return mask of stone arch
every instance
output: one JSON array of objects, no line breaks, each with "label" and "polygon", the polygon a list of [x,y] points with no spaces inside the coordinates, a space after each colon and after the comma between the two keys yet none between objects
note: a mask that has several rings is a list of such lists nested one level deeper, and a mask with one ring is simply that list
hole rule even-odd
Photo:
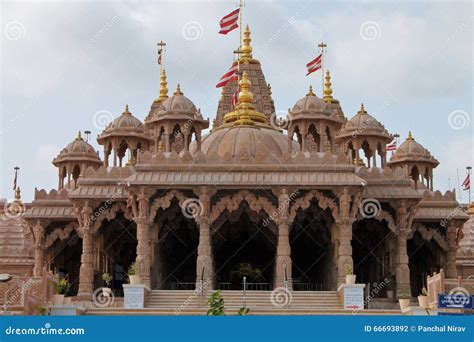
[{"label": "stone arch", "polygon": [[431,240],[435,241],[440,248],[445,252],[447,252],[449,248],[447,238],[441,234],[438,230],[433,229],[429,229],[425,226],[421,224],[415,224],[409,235],[406,240],[408,240],[412,239],[415,232],[419,232],[424,241],[431,241]]},{"label": "stone arch", "polygon": [[[397,233],[396,223],[395,222],[391,214],[388,212],[384,210],[380,210],[378,214],[374,217],[372,218],[380,222],[384,221],[386,222],[388,227],[393,233]],[[357,220],[357,221],[361,221],[365,219],[360,213],[358,213]]]},{"label": "stone arch", "polygon": [[58,240],[62,241],[68,238],[71,234],[74,231],[78,232],[78,223],[76,222],[71,222],[63,228],[57,228],[55,229],[45,238],[43,246],[46,249],[50,247],[54,244],[54,242]]},{"label": "stone arch", "polygon": [[304,196],[294,201],[294,203],[292,206],[291,205],[289,219],[292,223],[296,216],[298,209],[302,209],[304,210],[308,208],[311,204],[311,200],[315,197],[318,201],[318,206],[323,210],[329,208],[331,209],[331,213],[335,221],[337,221],[339,217],[339,209],[337,204],[335,200],[325,196],[320,192],[316,190],[311,190]]},{"label": "stone arch", "polygon": [[178,190],[171,190],[164,196],[158,198],[154,200],[150,207],[150,214],[149,223],[151,224],[154,220],[157,214],[158,209],[166,209],[170,207],[172,203],[171,203],[174,198],[176,198],[181,208],[183,203],[183,202],[189,198],[184,195],[184,193]]},{"label": "stone arch", "polygon": [[94,223],[92,227],[93,234],[97,233],[101,226],[103,221],[107,219],[109,221],[115,219],[118,213],[121,212],[123,213],[125,218],[129,220],[133,220],[132,213],[127,207],[125,202],[115,202],[108,208],[105,207],[105,204],[101,206],[95,210],[93,219]]},{"label": "stone arch", "polygon": [[254,194],[247,190],[242,190],[236,194],[229,196],[224,197],[219,200],[216,204],[212,206],[211,217],[211,223],[213,222],[226,210],[231,213],[239,208],[241,202],[246,201],[251,209],[256,212],[263,210],[270,216],[277,212],[277,208],[265,197],[258,197],[254,195]]}]

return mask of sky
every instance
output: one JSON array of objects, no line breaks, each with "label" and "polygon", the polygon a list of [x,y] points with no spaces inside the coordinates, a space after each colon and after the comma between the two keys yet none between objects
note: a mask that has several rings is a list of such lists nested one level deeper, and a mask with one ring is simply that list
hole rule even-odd
[{"label": "sky", "polygon": [[[24,200],[32,201],[35,187],[49,189],[57,187],[57,170],[50,162],[80,131],[91,130],[91,142],[102,155],[102,148],[94,139],[109,121],[122,113],[126,103],[134,115],[143,120],[158,93],[159,69],[156,60],[158,40],[167,42],[163,61],[168,77],[168,86],[171,94],[179,81],[182,90],[211,121],[215,115],[220,92],[214,85],[233,60],[233,49],[238,47],[238,29],[225,36],[218,34],[220,18],[235,9],[237,1],[89,1],[85,2],[33,1],[3,1],[0,5],[1,42],[0,51],[0,198],[12,199],[13,167],[20,166],[19,182]],[[251,27],[254,58],[260,60],[267,82],[271,83],[277,113],[283,113],[305,94],[311,83],[317,95],[321,95],[321,72],[306,77],[305,65],[317,55],[317,44],[322,41],[328,44],[325,65],[331,72],[334,94],[349,118],[356,114],[362,101],[368,112],[385,125],[390,134],[399,133],[403,142],[411,129],[415,139],[426,147],[441,163],[434,172],[434,186],[443,192],[458,187],[465,177],[467,165],[473,165],[474,128],[473,111],[473,14],[471,1],[246,1],[242,20]],[[462,192],[461,201],[467,202],[467,192]]]}]

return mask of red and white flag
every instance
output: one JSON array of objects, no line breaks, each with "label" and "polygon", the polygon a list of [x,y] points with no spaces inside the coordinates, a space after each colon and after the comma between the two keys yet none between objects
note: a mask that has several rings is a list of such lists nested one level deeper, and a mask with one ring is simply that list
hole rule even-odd
[{"label": "red and white flag", "polygon": [[470,190],[470,175],[469,176],[468,174],[466,178],[462,184],[463,188],[464,186],[463,190],[468,191],[466,190]]},{"label": "red and white flag", "polygon": [[235,93],[233,94],[232,99],[232,107],[235,109],[237,107],[239,100],[239,93],[240,89],[239,88],[241,87],[237,86],[237,89]]},{"label": "red and white flag", "polygon": [[321,54],[318,56],[306,65],[307,69],[307,73],[306,76],[322,68],[322,54]]},{"label": "red and white flag", "polygon": [[162,62],[162,48],[159,48],[158,51],[158,56],[157,61],[160,66]]},{"label": "red and white flag", "polygon": [[238,66],[237,64],[233,64],[226,73],[222,76],[221,77],[218,83],[217,85],[216,83],[216,88],[224,87],[225,86],[232,81],[238,79],[237,70],[238,72]]},{"label": "red and white flag", "polygon": [[395,140],[390,143],[391,144],[386,145],[386,150],[389,151],[396,151],[397,149],[397,145],[396,140]]},{"label": "red and white flag", "polygon": [[17,188],[17,184],[18,172],[18,168],[15,168],[15,174],[13,184],[13,190],[16,190]]},{"label": "red and white flag", "polygon": [[235,29],[239,27],[237,23],[239,17],[240,9],[241,8],[238,8],[222,18],[219,23],[220,25],[221,30],[219,32],[220,34],[224,34],[225,35]]}]

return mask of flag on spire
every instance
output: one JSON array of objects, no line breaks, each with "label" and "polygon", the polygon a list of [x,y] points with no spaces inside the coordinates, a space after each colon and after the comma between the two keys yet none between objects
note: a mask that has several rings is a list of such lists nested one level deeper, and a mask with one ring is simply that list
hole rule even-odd
[{"label": "flag on spire", "polygon": [[221,30],[219,32],[220,34],[224,34],[225,35],[235,29],[239,27],[237,23],[239,17],[240,9],[241,8],[238,8],[222,18],[219,23],[220,25]]},{"label": "flag on spire", "polygon": [[232,107],[235,109],[237,106],[239,101],[239,97],[240,87],[238,84],[236,92],[233,94],[232,99]]},{"label": "flag on spire", "polygon": [[162,48],[158,49],[158,57],[157,61],[160,66],[162,62],[162,49],[160,49]]},{"label": "flag on spire", "polygon": [[306,76],[322,68],[322,52],[321,54],[311,61],[306,65],[307,69],[307,73]]},{"label": "flag on spire", "polygon": [[397,139],[393,140],[390,144],[386,145],[386,150],[389,151],[396,151],[397,149],[397,144],[396,140]]},{"label": "flag on spire", "polygon": [[464,186],[463,190],[467,191],[470,190],[470,174],[468,174],[466,178],[462,184],[463,188]]},{"label": "flag on spire", "polygon": [[229,83],[234,80],[237,80],[238,78],[237,71],[238,73],[238,66],[237,64],[233,64],[225,74],[221,76],[221,77],[217,85],[216,84],[216,88],[224,87],[225,86]]}]

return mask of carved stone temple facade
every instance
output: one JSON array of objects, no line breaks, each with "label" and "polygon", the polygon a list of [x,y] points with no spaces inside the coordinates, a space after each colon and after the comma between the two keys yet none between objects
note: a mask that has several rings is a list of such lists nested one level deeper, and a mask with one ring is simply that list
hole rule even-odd
[{"label": "carved stone temple facade", "polygon": [[[372,116],[368,105],[347,118],[339,101],[333,95],[330,73],[326,73],[324,95],[318,98],[311,88],[290,110],[286,123],[276,119],[273,97],[260,63],[252,54],[250,31],[247,26],[239,64],[241,73],[238,105],[233,107],[232,98],[237,89],[237,80],[224,87],[211,129],[209,121],[179,87],[169,96],[166,73],[162,72],[160,93],[143,122],[127,107],[96,139],[103,149],[101,154],[79,134],[52,162],[58,169],[58,190],[36,190],[35,198],[12,226],[11,237],[16,234],[26,241],[26,254],[21,257],[29,275],[38,276],[47,269],[69,277],[73,294],[89,300],[94,290],[104,285],[100,276],[106,272],[113,276],[112,288],[119,294],[128,268],[134,261],[141,281],[152,289],[190,289],[202,283],[209,289],[239,289],[243,264],[251,268],[256,276],[247,280],[250,288],[270,290],[287,284],[294,291],[334,290],[343,282],[347,271],[352,269],[359,283],[373,284],[388,279],[398,297],[419,295],[428,274],[444,269],[447,278],[474,275],[474,226],[462,227],[470,217],[455,199],[455,193],[434,191],[433,171],[439,163],[411,134],[390,157],[385,146],[394,139],[384,126]],[[15,245],[10,244],[1,250],[2,255]],[[463,253],[457,256],[460,240]],[[2,260],[2,272],[8,270]]]}]

